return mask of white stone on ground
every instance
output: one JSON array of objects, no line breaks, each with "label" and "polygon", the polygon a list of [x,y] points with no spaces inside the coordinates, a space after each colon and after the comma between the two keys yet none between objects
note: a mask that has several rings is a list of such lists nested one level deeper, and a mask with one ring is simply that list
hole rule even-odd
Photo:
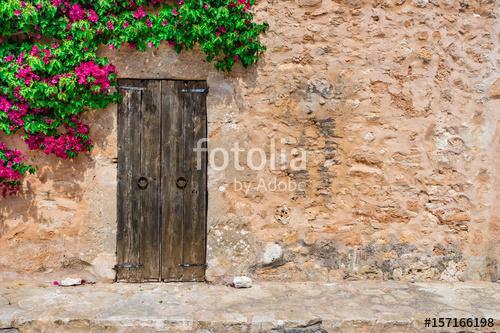
[{"label": "white stone on ground", "polygon": [[60,286],[66,287],[69,286],[75,286],[80,285],[83,283],[82,279],[78,278],[66,278],[60,281]]},{"label": "white stone on ground", "polygon": [[233,286],[236,288],[251,288],[252,286],[252,279],[248,277],[244,276],[238,276],[233,278]]}]

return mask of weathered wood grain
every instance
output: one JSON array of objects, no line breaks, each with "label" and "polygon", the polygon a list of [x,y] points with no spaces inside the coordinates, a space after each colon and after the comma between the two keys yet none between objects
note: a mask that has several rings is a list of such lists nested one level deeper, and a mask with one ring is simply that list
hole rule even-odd
[{"label": "weathered wood grain", "polygon": [[184,192],[184,222],[183,257],[184,263],[193,265],[184,268],[183,281],[203,281],[205,277],[205,251],[206,247],[205,243],[206,239],[206,205],[207,201],[206,186],[206,177],[207,157],[206,153],[201,154],[200,168],[198,168],[196,148],[198,141],[206,137],[206,95],[202,93],[194,92],[207,87],[205,82],[192,81],[182,83],[182,88],[185,92],[181,92],[182,108],[182,112],[184,116],[184,129],[185,145],[184,164],[185,172],[189,175],[188,184]]},{"label": "weathered wood grain", "polygon": [[[206,256],[207,154],[202,154],[199,168],[195,149],[198,141],[207,136],[206,93],[192,92],[206,88],[206,82],[196,81],[121,80],[119,85],[129,87],[121,90],[125,96],[118,109],[119,160],[118,165],[118,219],[117,254],[118,264],[130,264],[138,266],[132,269],[117,268],[117,280],[131,282],[156,281],[204,281]],[[179,181],[185,179],[185,186]]]},{"label": "weathered wood grain", "polygon": [[143,275],[143,280],[154,281],[160,281],[160,236],[161,210],[160,202],[161,178],[160,162],[161,156],[161,125],[160,121],[161,115],[161,82],[157,80],[150,80],[146,82],[142,100],[142,121],[141,126],[136,129],[142,132],[141,153],[141,177],[147,180],[147,187],[144,189],[138,189],[137,191],[141,201],[141,209],[140,213],[141,219],[140,229],[141,237],[140,251],[141,257],[141,261],[144,266]]},{"label": "weathered wood grain", "polygon": [[162,81],[162,127],[163,135],[162,158],[162,208],[163,213],[162,220],[163,224],[162,239],[162,279],[165,281],[182,281],[183,270],[180,266],[183,262],[182,252],[183,246],[183,211],[184,207],[183,194],[183,190],[176,187],[176,180],[183,173],[182,164],[184,145],[182,113],[180,111],[179,95],[177,90],[176,81]]},{"label": "weathered wood grain", "polygon": [[[141,114],[142,92],[138,90],[121,89],[124,97],[118,108],[118,134],[119,138],[118,151],[118,220],[117,243],[117,259],[118,267],[124,264],[141,265],[140,254],[140,232],[139,234],[140,216],[135,213],[141,211],[141,202],[135,193],[136,191],[136,181],[140,174],[141,140],[141,131],[134,130],[141,122]],[[142,281],[142,269],[123,269],[117,268],[117,281],[123,281],[138,282]],[[131,85],[135,83],[129,79],[120,83],[123,85]]]}]

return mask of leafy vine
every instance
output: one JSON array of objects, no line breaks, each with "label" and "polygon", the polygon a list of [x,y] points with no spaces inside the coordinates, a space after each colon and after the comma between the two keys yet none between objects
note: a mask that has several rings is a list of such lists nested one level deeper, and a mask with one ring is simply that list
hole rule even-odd
[{"label": "leafy vine", "polygon": [[[199,45],[208,62],[214,62],[216,69],[230,71],[237,62],[246,67],[257,62],[265,47],[259,40],[259,36],[268,28],[266,23],[256,24],[251,10],[255,0],[180,0],[176,2],[161,0],[33,0],[29,1],[13,0],[4,0],[0,4],[0,130],[8,135],[20,134],[30,149],[38,149],[64,159],[73,158],[92,149],[89,127],[81,121],[80,115],[87,110],[103,108],[121,99],[117,89],[117,76],[115,68],[107,59],[97,56],[98,49],[102,44],[112,49],[128,46],[142,51],[166,43],[177,52]],[[0,141],[0,196],[18,193],[23,175],[35,172],[35,167],[26,164],[20,152],[9,148]]]}]

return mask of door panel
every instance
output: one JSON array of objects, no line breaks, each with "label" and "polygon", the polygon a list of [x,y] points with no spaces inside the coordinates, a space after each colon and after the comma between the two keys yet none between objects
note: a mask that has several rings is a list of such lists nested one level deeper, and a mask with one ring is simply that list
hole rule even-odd
[{"label": "door panel", "polygon": [[[139,246],[140,242],[138,230],[139,226],[138,216],[132,213],[140,209],[140,202],[137,198],[136,189],[134,185],[134,181],[139,174],[140,164],[140,150],[135,149],[141,145],[140,131],[133,131],[134,124],[140,123],[141,112],[133,112],[141,109],[142,92],[139,90],[122,90],[123,99],[118,108],[118,135],[120,139],[118,146],[118,212],[117,249],[117,280],[142,281],[142,270],[138,269],[128,269],[124,267],[126,265],[139,267],[141,265],[140,260]],[[122,270],[119,265],[124,265]]]},{"label": "door panel", "polygon": [[[183,115],[186,117],[184,123],[185,135],[185,146],[192,148],[185,151],[184,158],[184,169],[187,176],[188,182],[187,186],[184,191],[184,219],[183,254],[184,268],[183,280],[188,281],[199,281],[204,279],[205,265],[206,205],[207,200],[206,191],[206,173],[207,153],[199,154],[193,149],[197,146],[198,141],[206,137],[206,100],[205,95],[196,91],[202,90],[206,88],[206,84],[198,82],[188,82],[178,87],[183,91],[181,107]],[[200,159],[200,165],[198,168],[198,159]],[[202,145],[206,148],[206,142]]]},{"label": "door panel", "polygon": [[163,218],[162,269],[162,278],[166,281],[203,281],[205,270],[206,226],[206,154],[202,154],[201,166],[197,171],[197,154],[194,150],[198,138],[206,138],[206,96],[204,92],[207,83],[198,81],[169,81],[162,84],[163,123],[162,127],[164,140],[162,151],[163,196],[162,201],[164,214]]},{"label": "door panel", "polygon": [[157,203],[159,201],[160,177],[159,156],[160,126],[155,119],[160,116],[161,110],[157,101],[160,91],[160,82],[133,80],[121,80],[123,100],[118,107],[118,221],[117,244],[117,280],[135,282],[160,280],[160,259],[159,244],[160,214]]},{"label": "door panel", "polygon": [[197,160],[197,154],[194,150],[199,139],[206,138],[206,83],[199,81],[120,80],[121,91],[124,97],[118,108],[118,189],[117,280],[131,282],[154,281],[204,281],[206,250],[206,212],[207,206],[206,177],[207,153],[201,154],[201,161]]},{"label": "door panel", "polygon": [[176,187],[176,181],[178,177],[183,171],[182,161],[184,155],[183,118],[180,110],[181,104],[175,80],[162,83],[162,99],[163,113],[162,126],[164,142],[162,149],[162,203],[163,207],[162,256],[162,278],[166,281],[182,281],[183,270],[181,266],[183,262],[183,211],[184,207],[183,190]]},{"label": "door panel", "polygon": [[137,129],[142,132],[141,148],[141,178],[137,181],[144,182],[139,189],[141,196],[140,218],[141,223],[140,227],[141,233],[141,258],[144,265],[143,280],[160,280],[160,233],[161,213],[159,204],[160,200],[161,179],[160,166],[161,125],[159,121],[161,114],[161,107],[160,103],[161,93],[161,81],[151,81],[146,83],[143,93],[142,104],[142,119],[141,126]]}]

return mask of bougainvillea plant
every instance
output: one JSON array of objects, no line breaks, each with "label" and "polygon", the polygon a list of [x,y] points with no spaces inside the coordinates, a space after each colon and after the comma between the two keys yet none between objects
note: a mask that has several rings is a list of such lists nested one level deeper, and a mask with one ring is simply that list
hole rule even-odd
[{"label": "bougainvillea plant", "polygon": [[[213,62],[218,70],[230,71],[237,62],[246,67],[256,63],[265,48],[258,39],[267,28],[267,24],[256,24],[251,10],[254,0],[181,0],[176,1],[154,0],[1,0],[0,8],[0,130],[8,135],[19,134],[31,149],[38,149],[65,159],[74,157],[92,149],[88,126],[81,121],[81,114],[87,110],[104,108],[109,104],[119,101],[115,67],[109,63],[108,59],[96,56],[98,49],[102,44],[110,48],[131,47],[142,51],[166,43],[178,52],[199,45],[209,62]],[[6,145],[0,142],[0,195],[17,194],[23,175],[34,172],[34,167],[24,164],[20,151],[8,149]]]},{"label": "bougainvillea plant", "polygon": [[4,196],[16,194],[18,192],[22,177],[28,172],[32,173],[35,171],[33,167],[25,164],[19,150],[10,150],[2,143],[0,143],[0,195]]}]

